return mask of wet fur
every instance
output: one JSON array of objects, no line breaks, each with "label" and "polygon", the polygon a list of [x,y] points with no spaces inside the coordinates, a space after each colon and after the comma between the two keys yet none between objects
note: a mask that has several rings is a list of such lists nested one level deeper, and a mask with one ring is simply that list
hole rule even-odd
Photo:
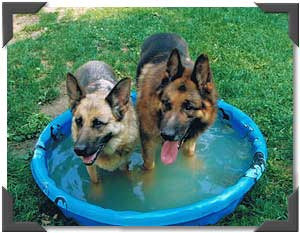
[{"label": "wet fur", "polygon": [[[161,135],[161,129],[168,124],[172,124],[182,135],[186,128],[190,126],[189,132],[181,148],[186,156],[194,156],[196,139],[202,133],[214,122],[217,111],[216,105],[217,95],[210,68],[208,59],[206,55],[199,56],[195,64],[192,62],[189,56],[187,44],[182,38],[174,34],[162,33],[151,36],[147,38],[142,47],[141,56],[137,71],[137,84],[138,88],[137,111],[139,122],[139,128],[142,146],[142,152],[144,160],[144,167],[151,170],[155,166],[153,157],[156,147],[163,142]],[[182,107],[186,100],[193,102],[199,109],[191,111],[182,111]],[[165,97],[172,104],[172,109],[168,111],[164,110],[164,106],[163,101]],[[176,60],[170,57],[177,53],[181,62],[181,66],[176,64]],[[170,120],[172,116],[176,116],[176,120]],[[175,61],[175,66],[171,63]]]},{"label": "wet fur", "polygon": [[[109,171],[113,171],[117,169],[126,169],[130,154],[134,147],[138,136],[137,118],[134,109],[130,100],[123,106],[121,118],[114,113],[114,108],[108,102],[107,97],[116,84],[114,73],[110,67],[103,62],[95,61],[91,61],[80,67],[74,76],[76,78],[78,91],[77,96],[72,89],[74,85],[67,77],[67,85],[71,108],[73,113],[72,124],[72,135],[75,144],[79,138],[92,148],[95,141],[99,138],[103,137],[108,134],[112,135],[111,139],[104,146],[103,150],[94,163],[90,166],[86,166],[91,179],[94,183],[98,182],[96,166]],[[107,124],[98,129],[93,128],[92,121],[96,118]],[[79,116],[83,119],[83,123],[80,127],[76,124],[76,120]],[[95,150],[93,147],[91,150]]]}]

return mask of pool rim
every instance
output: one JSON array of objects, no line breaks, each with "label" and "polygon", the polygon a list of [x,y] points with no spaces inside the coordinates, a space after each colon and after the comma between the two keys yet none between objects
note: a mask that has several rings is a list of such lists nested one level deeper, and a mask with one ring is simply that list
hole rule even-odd
[{"label": "pool rim", "polygon": [[[267,148],[265,140],[260,130],[251,118],[240,110],[220,99],[217,104],[219,109],[218,114],[224,115],[220,117],[227,119],[231,126],[241,134],[248,138],[253,147],[253,157],[259,154],[263,162],[258,163],[255,160],[250,168],[246,171],[245,175],[240,178],[237,183],[225,189],[221,194],[187,205],[181,207],[151,211],[146,212],[132,211],[125,211],[106,209],[78,199],[58,188],[53,180],[49,177],[46,163],[47,145],[54,136],[59,137],[59,134],[66,132],[70,129],[71,124],[70,119],[72,115],[69,109],[61,114],[48,124],[41,134],[36,144],[33,157],[31,163],[31,171],[36,182],[45,195],[61,209],[66,216],[70,213],[81,216],[99,224],[130,226],[153,226],[174,225],[192,221],[202,218],[222,210],[232,203],[236,200],[241,200],[244,195],[250,190],[260,177],[265,169],[265,163],[267,159]],[[136,95],[132,94],[133,101],[135,101]]]}]

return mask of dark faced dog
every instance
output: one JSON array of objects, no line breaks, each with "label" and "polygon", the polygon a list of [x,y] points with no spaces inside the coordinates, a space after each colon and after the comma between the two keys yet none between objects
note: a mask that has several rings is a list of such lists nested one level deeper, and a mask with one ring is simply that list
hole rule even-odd
[{"label": "dark faced dog", "polygon": [[155,149],[158,144],[162,144],[161,157],[162,162],[169,165],[175,161],[180,147],[185,155],[193,156],[194,154],[197,137],[209,127],[214,122],[217,111],[216,102],[217,96],[208,57],[203,54],[198,57],[194,64],[189,57],[187,44],[182,38],[175,34],[165,33],[153,35],[147,38],[142,47],[141,56],[137,71],[137,81],[138,89],[137,110],[144,163],[145,169],[151,169],[155,167],[154,158]]},{"label": "dark faced dog", "polygon": [[137,121],[135,112],[130,100],[130,88],[131,82],[129,78],[123,79],[117,83],[115,80],[115,76],[110,66],[100,61],[91,61],[81,66],[74,75],[68,73],[67,78],[67,90],[73,115],[72,124],[72,134],[74,142],[74,151],[82,160],[86,166],[91,179],[94,183],[98,182],[98,178],[96,170],[96,166],[109,171],[113,171],[119,168],[122,169],[126,168],[129,159],[129,155],[135,145],[138,135]]}]

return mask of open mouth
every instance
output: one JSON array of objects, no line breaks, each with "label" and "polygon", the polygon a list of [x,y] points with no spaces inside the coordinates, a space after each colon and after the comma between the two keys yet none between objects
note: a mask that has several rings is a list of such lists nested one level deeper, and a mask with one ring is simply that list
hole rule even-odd
[{"label": "open mouth", "polygon": [[82,157],[82,160],[84,164],[89,166],[93,164],[97,158],[99,154],[103,151],[104,145],[105,144],[101,144],[95,153],[89,156],[86,156]]},{"label": "open mouth", "polygon": [[186,139],[189,132],[189,128],[188,128],[182,137],[177,141],[172,141],[164,140],[161,151],[161,160],[164,164],[168,165],[173,163],[176,161],[179,150],[181,146],[184,142]]},{"label": "open mouth", "polygon": [[89,166],[93,164],[97,158],[101,153],[102,152],[104,147],[112,137],[112,133],[110,133],[108,134],[100,140],[100,144],[97,150],[94,154],[88,156],[84,156],[83,155],[82,160],[84,164]]}]

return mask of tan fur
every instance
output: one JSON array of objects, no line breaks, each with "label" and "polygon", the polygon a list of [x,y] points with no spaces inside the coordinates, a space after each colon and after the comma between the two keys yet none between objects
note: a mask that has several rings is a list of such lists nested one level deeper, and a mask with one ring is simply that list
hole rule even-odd
[{"label": "tan fur", "polygon": [[[73,114],[74,115],[72,125],[73,138],[75,142],[79,133],[86,134],[86,138],[93,138],[105,135],[110,132],[111,132],[113,136],[105,146],[101,155],[100,154],[92,166],[86,166],[91,179],[94,183],[98,182],[98,178],[96,170],[96,166],[109,171],[113,171],[119,168],[126,166],[128,162],[130,154],[136,144],[136,141],[138,136],[137,121],[135,111],[131,103],[130,103],[127,111],[121,121],[117,121],[112,113],[111,108],[105,100],[108,92],[102,91],[98,91],[91,94],[87,94],[85,98],[82,99],[76,108]],[[96,117],[107,124],[104,126],[101,132],[91,127],[92,119]],[[81,116],[84,120],[84,126],[79,130],[75,122],[76,117]]]},{"label": "tan fur", "polygon": [[[217,95],[213,82],[208,83],[201,87],[210,92],[209,98],[201,98],[199,95],[199,90],[196,85],[191,79],[194,64],[190,59],[186,59],[184,74],[166,86],[162,96],[161,96],[156,92],[163,79],[167,76],[166,71],[166,62],[162,62],[158,64],[145,64],[142,69],[139,78],[139,85],[137,103],[137,112],[139,121],[140,133],[142,144],[142,150],[144,161],[144,167],[147,169],[153,169],[155,165],[154,162],[154,152],[157,145],[162,143],[162,140],[160,136],[160,131],[157,125],[159,120],[157,114],[157,113],[162,107],[162,98],[167,97],[172,104],[172,110],[166,114],[166,117],[172,118],[176,112],[178,120],[178,124],[183,124],[187,121],[187,117],[185,113],[178,113],[184,101],[188,99],[200,106],[203,102],[206,108],[192,112],[193,117],[199,118],[208,125],[211,125],[214,121],[217,113],[216,102]],[[203,131],[199,130],[195,136],[183,143],[182,147],[184,155],[193,156],[195,151],[195,143],[197,138]],[[183,84],[187,90],[182,92],[177,89]]]},{"label": "tan fur", "polygon": [[195,154],[194,155],[195,151],[196,143],[196,138],[192,138],[192,139],[185,141],[186,142],[182,145],[182,149],[184,154],[185,155],[189,157],[193,157]]}]

